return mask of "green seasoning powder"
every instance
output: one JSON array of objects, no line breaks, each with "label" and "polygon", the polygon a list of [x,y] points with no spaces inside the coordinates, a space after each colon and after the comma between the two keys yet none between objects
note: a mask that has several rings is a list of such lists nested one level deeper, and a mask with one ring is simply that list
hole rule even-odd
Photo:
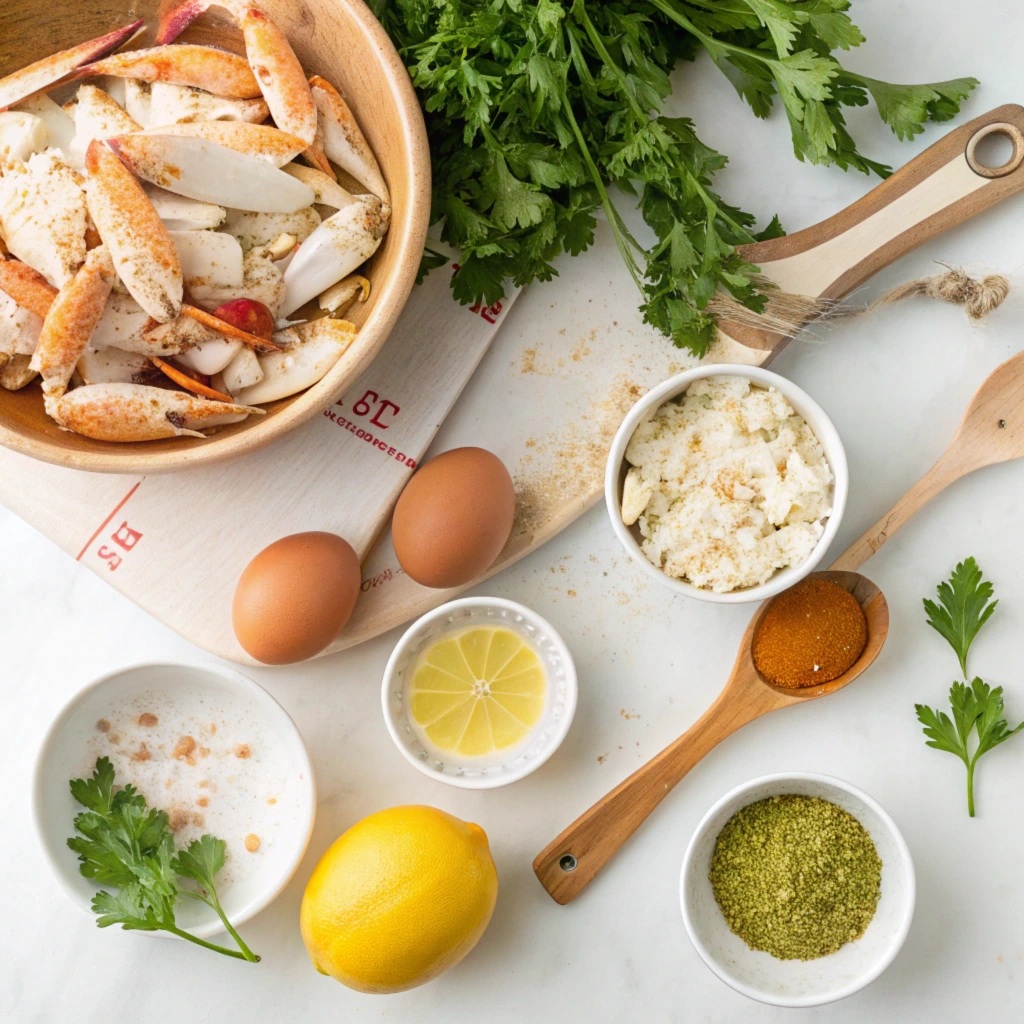
[{"label": "green seasoning powder", "polygon": [[753,949],[766,951],[776,958],[809,960],[835,953],[841,946],[860,937],[872,919],[879,899],[882,863],[867,831],[854,816],[826,800],[798,795],[780,795],[752,803],[734,814],[717,837],[709,876],[714,895],[730,928]]}]

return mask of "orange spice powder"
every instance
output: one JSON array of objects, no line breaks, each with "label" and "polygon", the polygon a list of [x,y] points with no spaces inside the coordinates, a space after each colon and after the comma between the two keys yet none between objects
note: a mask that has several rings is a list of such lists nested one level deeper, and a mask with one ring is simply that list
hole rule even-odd
[{"label": "orange spice powder", "polygon": [[818,685],[838,678],[856,662],[865,648],[868,637],[866,615],[854,596],[834,582],[821,579],[808,579],[800,582],[773,599],[760,622],[754,636],[752,650],[755,666],[767,680],[777,686],[792,688]]}]

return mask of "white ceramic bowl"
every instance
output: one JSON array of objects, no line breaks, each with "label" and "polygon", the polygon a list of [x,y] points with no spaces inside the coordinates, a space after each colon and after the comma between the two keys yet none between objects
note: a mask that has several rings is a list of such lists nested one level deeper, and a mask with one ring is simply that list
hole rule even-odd
[{"label": "white ceramic bowl", "polygon": [[[735,364],[714,364],[695,368],[668,379],[639,399],[622,422],[611,445],[605,475],[605,496],[608,513],[614,530],[622,545],[647,574],[677,593],[714,603],[735,604],[761,601],[790,587],[814,570],[824,557],[839,527],[847,500],[849,477],[845,450],[837,430],[823,409],[804,391],[782,376],[763,369]],[[642,551],[638,526],[627,527],[622,521],[621,510],[622,485],[628,468],[625,458],[626,449],[637,427],[652,418],[662,404],[682,394],[694,381],[711,376],[730,376],[746,378],[764,387],[775,387],[806,421],[820,442],[834,478],[831,512],[819,541],[805,562],[779,570],[762,585],[723,593],[701,588],[668,575],[649,561]]]},{"label": "white ceramic bowl", "polygon": [[[699,955],[716,975],[740,993],[765,1003],[788,1007],[807,1007],[839,1000],[863,988],[878,977],[894,959],[908,934],[915,906],[915,874],[910,852],[897,826],[883,808],[867,794],[838,778],[812,773],[795,772],[767,775],[744,784],[727,793],[704,816],[689,842],[681,872],[681,906],[686,929]],[[876,913],[862,937],[829,956],[810,961],[778,960],[766,952],[753,950],[730,930],[715,899],[709,879],[710,863],[718,834],[734,813],[750,803],[779,794],[797,794],[827,799],[856,817],[869,833],[882,861],[881,894]]]},{"label": "white ceramic bowl", "polygon": [[[389,733],[404,757],[421,772],[439,781],[465,789],[488,789],[507,785],[529,775],[547,761],[564,740],[574,716],[578,693],[576,671],[570,652],[556,630],[545,619],[523,605],[503,599],[475,597],[452,601],[435,609],[418,619],[399,640],[386,666],[382,686],[382,708]],[[549,680],[544,716],[530,734],[525,744],[491,758],[469,759],[441,759],[421,742],[408,718],[404,696],[406,676],[421,651],[443,632],[478,625],[500,625],[522,634],[540,654]]]},{"label": "white ceramic bowl", "polygon": [[[282,891],[301,862],[312,832],[316,807],[315,781],[309,756],[298,729],[284,708],[262,687],[236,671],[208,665],[142,664],[116,670],[88,685],[63,707],[48,731],[37,756],[33,786],[33,810],[36,828],[46,857],[59,882],[78,907],[92,916],[91,899],[100,886],[80,875],[78,859],[65,843],[74,834],[73,817],[82,809],[70,796],[69,779],[89,776],[94,760],[88,741],[97,735],[97,721],[105,717],[120,700],[140,698],[159,700],[161,694],[191,692],[211,707],[236,709],[240,720],[276,739],[295,781],[289,793],[273,806],[282,827],[271,843],[264,843],[256,855],[241,850],[241,838],[222,836],[228,843],[228,857],[259,857],[257,871],[217,892],[231,924],[240,925],[266,907]],[[183,900],[174,908],[178,926],[204,939],[223,931],[220,921],[210,909],[196,900]],[[167,932],[142,932],[138,934],[166,936]],[[163,806],[149,793],[151,805]],[[254,749],[251,757],[258,758],[261,751]],[[126,781],[118,776],[115,785]]]}]

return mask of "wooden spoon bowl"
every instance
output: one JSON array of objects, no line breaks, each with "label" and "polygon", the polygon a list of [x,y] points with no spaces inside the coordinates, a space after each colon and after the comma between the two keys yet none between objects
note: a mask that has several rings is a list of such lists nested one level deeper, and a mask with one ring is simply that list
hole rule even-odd
[{"label": "wooden spoon bowl", "polygon": [[[355,305],[347,317],[360,327],[356,341],[321,381],[302,393],[265,406],[268,415],[223,428],[205,440],[183,437],[143,443],[113,444],[62,431],[45,413],[38,382],[13,393],[0,389],[0,444],[47,462],[78,469],[131,474],[166,472],[230,459],[260,448],[322,412],[356,381],[382,347],[413,286],[425,242],[430,202],[430,159],[422,114],[407,72],[389,38],[362,0],[260,0],[260,5],[286,34],[307,73],[321,75],[337,86],[347,98],[381,166],[394,203],[390,231],[364,271],[373,286],[368,303]],[[174,5],[170,0],[141,0],[135,4],[117,0],[52,0],[44,6],[27,0],[0,0],[0,77],[43,57],[143,17],[149,29],[132,46],[151,46],[159,9]],[[216,8],[200,17],[181,39],[244,52],[241,35],[221,9]]]}]

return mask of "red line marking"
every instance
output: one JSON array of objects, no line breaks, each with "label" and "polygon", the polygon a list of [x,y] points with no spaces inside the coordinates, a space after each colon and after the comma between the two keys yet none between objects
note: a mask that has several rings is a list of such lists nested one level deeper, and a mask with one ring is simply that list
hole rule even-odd
[{"label": "red line marking", "polygon": [[75,561],[80,561],[87,552],[95,540],[135,492],[142,481],[139,479],[97,528],[77,556]]}]

